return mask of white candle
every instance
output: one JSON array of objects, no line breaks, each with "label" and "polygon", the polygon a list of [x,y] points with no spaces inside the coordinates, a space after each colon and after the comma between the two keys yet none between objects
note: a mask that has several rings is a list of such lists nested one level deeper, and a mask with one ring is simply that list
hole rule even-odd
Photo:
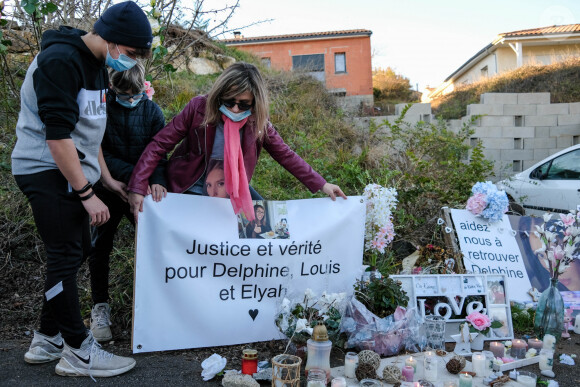
[{"label": "white candle", "polygon": [[356,378],[355,372],[357,367],[358,361],[358,355],[354,352],[348,352],[345,357],[345,362],[344,373],[345,377],[354,379],[355,378]]},{"label": "white candle", "polygon": [[546,334],[543,339],[543,349],[546,349],[555,350],[555,346],[556,340],[555,336],[548,334]]},{"label": "white candle", "polygon": [[477,377],[483,377],[485,374],[486,364],[486,360],[485,356],[481,353],[474,353],[472,357],[472,362],[473,370],[476,374]]},{"label": "white candle", "polygon": [[540,351],[539,360],[539,367],[541,371],[542,371],[546,370],[551,371],[553,366],[553,361],[554,351],[550,349],[543,349]]},{"label": "white candle", "polygon": [[517,380],[518,383],[526,387],[536,387],[537,381],[534,377],[526,375],[518,375]]},{"label": "white candle", "polygon": [[574,326],[574,331],[576,334],[580,334],[580,314],[578,314],[577,316],[576,314]]},{"label": "white candle", "polygon": [[438,375],[438,362],[436,357],[433,352],[430,351],[426,353],[424,361],[424,378],[431,382],[436,382]]},{"label": "white candle", "polygon": [[411,356],[405,360],[405,365],[413,367],[415,374],[417,371],[417,361]]},{"label": "white candle", "polygon": [[472,387],[472,383],[473,383],[471,375],[465,373],[461,373],[459,379],[459,387]]}]

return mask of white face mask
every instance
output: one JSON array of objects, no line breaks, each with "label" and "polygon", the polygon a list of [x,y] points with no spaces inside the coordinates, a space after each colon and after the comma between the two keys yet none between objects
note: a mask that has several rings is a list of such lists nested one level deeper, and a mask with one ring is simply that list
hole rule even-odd
[{"label": "white face mask", "polygon": [[251,114],[251,109],[249,110],[243,111],[239,113],[235,113],[230,111],[226,106],[222,104],[219,109],[220,113],[221,112],[233,121],[238,122],[250,116]]}]

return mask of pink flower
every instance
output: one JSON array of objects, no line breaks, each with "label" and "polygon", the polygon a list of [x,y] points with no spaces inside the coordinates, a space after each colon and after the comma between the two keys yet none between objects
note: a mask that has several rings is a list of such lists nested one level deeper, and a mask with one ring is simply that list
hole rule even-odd
[{"label": "pink flower", "polygon": [[482,193],[479,193],[475,194],[469,198],[466,205],[466,209],[468,210],[475,215],[479,215],[486,207],[487,206],[486,195]]},{"label": "pink flower", "polygon": [[152,100],[152,97],[155,93],[154,89],[149,81],[145,81],[144,83],[145,87],[145,92],[148,98],[148,99]]},{"label": "pink flower", "polygon": [[560,217],[566,228],[574,224],[575,220],[574,214],[568,213],[570,214],[563,215],[565,214],[560,214]]},{"label": "pink flower", "polygon": [[466,321],[468,321],[476,330],[481,331],[485,330],[491,326],[491,321],[488,316],[485,315],[477,312],[473,312],[466,317]]},{"label": "pink flower", "polygon": [[562,260],[565,256],[565,252],[560,245],[557,245],[553,250],[554,258],[558,261]]},{"label": "pink flower", "polygon": [[375,237],[371,242],[371,247],[378,251],[382,253],[384,253],[384,249],[387,245],[387,241],[384,238],[380,237]]}]

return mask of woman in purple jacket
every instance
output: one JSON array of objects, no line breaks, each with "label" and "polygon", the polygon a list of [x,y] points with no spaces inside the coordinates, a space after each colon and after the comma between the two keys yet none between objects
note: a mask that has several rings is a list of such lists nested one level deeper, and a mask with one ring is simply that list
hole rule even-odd
[{"label": "woman in purple jacket", "polygon": [[135,167],[128,186],[130,206],[136,221],[149,185],[149,179],[162,157],[180,143],[173,153],[166,167],[168,192],[202,194],[207,167],[212,159],[223,160],[227,191],[236,214],[243,211],[249,221],[255,218],[249,190],[249,185],[262,147],[281,165],[313,192],[322,191],[335,200],[337,195],[347,199],[339,186],[329,183],[308,164],[287,146],[268,119],[269,104],[266,86],[260,73],[254,65],[238,62],[229,67],[219,76],[208,95],[195,97],[187,104],[183,111],[155,136],[142,155]]}]

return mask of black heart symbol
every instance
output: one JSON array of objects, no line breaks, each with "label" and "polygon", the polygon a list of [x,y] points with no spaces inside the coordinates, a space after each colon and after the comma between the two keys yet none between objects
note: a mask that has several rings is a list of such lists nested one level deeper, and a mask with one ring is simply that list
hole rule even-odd
[{"label": "black heart symbol", "polygon": [[255,319],[259,312],[258,309],[252,309],[254,310],[249,310],[248,312],[251,318],[255,321]]}]

